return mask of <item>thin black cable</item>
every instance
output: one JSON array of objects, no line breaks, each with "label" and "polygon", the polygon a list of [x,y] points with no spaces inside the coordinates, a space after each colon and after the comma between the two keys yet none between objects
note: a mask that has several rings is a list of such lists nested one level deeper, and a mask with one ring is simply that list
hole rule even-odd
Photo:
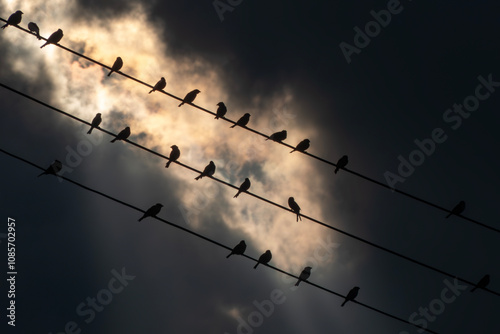
[{"label": "thin black cable", "polygon": [[[403,259],[431,270],[451,278],[454,278],[470,285],[475,285],[475,283],[462,278],[407,256],[399,253],[383,246],[377,244],[335,227],[309,216],[301,214],[299,215],[308,220],[347,236],[371,246],[379,249]],[[33,101],[41,104],[50,109],[72,118],[82,123],[90,126],[90,123],[63,111],[39,100],[24,93],[18,91],[0,82],[0,86],[18,94]],[[291,209],[265,198],[247,191],[245,193],[255,198],[284,210],[295,214]],[[167,160],[171,160],[168,157],[127,139],[123,141],[157,156]],[[207,176],[215,181],[237,190],[240,188],[222,180],[211,176]],[[175,163],[198,174],[202,172],[190,166],[177,161],[172,161]],[[115,134],[100,127],[96,128],[96,129],[115,137]],[[486,288],[483,290],[485,290],[500,297],[500,293]]]},{"label": "thin black cable", "polygon": [[[341,168],[347,172],[390,190],[403,195],[427,205],[451,214],[451,210],[401,190],[392,187],[386,184],[351,170],[344,167],[345,168]],[[89,61],[99,65],[104,68],[111,70],[112,68],[98,61],[84,55],[59,44],[54,44],[57,46],[75,55],[83,58]],[[500,233],[500,229],[496,228],[460,214],[454,215],[475,224],[491,230]],[[126,74],[120,71],[116,71],[116,73],[150,88],[153,88],[153,86],[136,78]],[[335,167],[338,166],[332,162],[307,152],[296,151]],[[217,114],[193,103],[186,103],[198,109],[214,116]],[[242,128],[268,139],[270,137],[254,129],[244,126]],[[158,92],[160,92],[173,98],[180,101],[184,100],[163,90]],[[294,149],[295,147],[283,142],[275,142],[286,147]],[[17,28],[29,34],[34,36],[30,31],[19,26],[14,26]],[[219,117],[222,119],[232,124],[236,124],[236,122],[225,117]],[[4,19],[0,18],[1,21],[8,22]],[[45,38],[40,36],[44,40],[48,40]]]},{"label": "thin black cable", "polygon": [[[57,174],[57,176],[79,187],[96,194],[145,214],[145,211],[133,205],[120,200],[115,197],[106,194],[102,192],[84,185],[66,177]],[[153,218],[204,240],[230,251],[233,249],[215,240],[196,232],[161,218],[154,216]],[[437,334],[436,332],[410,322],[394,315],[355,300],[351,301],[352,302],[389,317],[432,333]],[[11,157],[21,161],[41,170],[45,170],[46,169],[28,160],[0,148],[0,152],[1,152]],[[346,298],[346,296],[324,287],[306,280],[303,282],[342,298]],[[288,276],[299,279],[299,277],[286,271],[268,264],[261,264]],[[243,253],[242,256],[258,263],[258,260]]]}]

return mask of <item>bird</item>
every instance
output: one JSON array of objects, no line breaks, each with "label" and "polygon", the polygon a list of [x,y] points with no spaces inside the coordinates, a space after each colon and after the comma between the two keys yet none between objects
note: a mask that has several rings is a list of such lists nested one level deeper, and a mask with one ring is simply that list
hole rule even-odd
[{"label": "bird", "polygon": [[112,66],[111,70],[108,74],[109,77],[113,72],[117,72],[118,71],[122,68],[123,64],[123,59],[122,61],[121,57],[117,57],[113,65]]},{"label": "bird", "polygon": [[295,214],[296,212],[297,218],[297,222],[298,222],[300,218],[301,221],[300,213],[301,207],[300,209],[299,205],[295,202],[294,197],[290,197],[288,200],[288,204],[291,209]]},{"label": "bird", "polygon": [[119,132],[117,136],[112,140],[110,142],[112,143],[116,141],[117,140],[123,140],[127,139],[130,135],[131,134],[130,127],[127,126],[126,128]]},{"label": "bird", "polygon": [[192,91],[188,93],[187,93],[183,100],[178,106],[179,107],[180,107],[185,103],[191,103],[195,100],[196,96],[201,92],[197,89],[196,89]]},{"label": "bird", "polygon": [[287,131],[285,130],[284,130],[274,133],[266,139],[266,141],[270,139],[276,142],[281,142],[287,138]]},{"label": "bird", "polygon": [[149,93],[150,94],[155,91],[159,91],[165,88],[166,86],[166,81],[164,77],[160,77],[162,78],[157,82],[153,88]]},{"label": "bird", "polygon": [[465,209],[465,200],[464,202],[463,200],[459,202],[445,218],[449,218],[452,214],[458,215],[462,213]]},{"label": "bird", "polygon": [[203,172],[197,177],[196,176],[195,180],[198,180],[205,176],[212,176],[214,173],[216,169],[216,167],[213,161],[210,161],[208,165],[204,168]]},{"label": "bird", "polygon": [[237,193],[233,198],[237,198],[241,192],[246,192],[250,187],[251,183],[249,179],[247,178],[245,178],[244,182],[241,184]]},{"label": "bird", "polygon": [[87,133],[87,134],[91,134],[91,133],[93,129],[98,127],[102,121],[101,114],[102,113],[97,113],[95,117],[93,119],[91,123],[91,127]]},{"label": "bird", "polygon": [[236,123],[229,128],[233,128],[238,125],[238,126],[245,127],[248,123],[251,115],[249,113],[245,113]]},{"label": "bird", "polygon": [[32,22],[29,22],[28,25],[28,29],[39,39],[37,40],[41,40],[40,31],[39,33],[39,28],[36,23]]},{"label": "bird", "polygon": [[49,44],[56,44],[61,40],[64,35],[63,36],[63,31],[60,29],[58,29],[58,30],[50,35],[45,44],[40,47],[41,48],[42,48]]},{"label": "bird", "polygon": [[240,243],[235,246],[232,250],[230,254],[225,257],[228,258],[232,255],[242,255],[246,249],[247,246],[244,240],[241,240]]},{"label": "bird", "polygon": [[350,301],[354,300],[357,296],[360,289],[359,287],[355,287],[351,289],[345,298],[344,302],[340,305],[343,307],[348,301]]},{"label": "bird", "polygon": [[339,170],[341,168],[345,168],[345,167],[348,163],[348,157],[349,156],[345,155],[338,160],[336,168],[334,172],[336,174]]},{"label": "bird", "polygon": [[43,175],[50,175],[48,174],[56,175],[62,168],[62,164],[59,160],[55,160],[45,171],[38,175],[38,177],[42,176]]},{"label": "bird", "polygon": [[295,151],[304,152],[309,148],[310,144],[310,140],[309,139],[305,139],[298,143],[297,146],[289,153],[293,153]]},{"label": "bird", "polygon": [[306,281],[310,276],[312,267],[308,266],[306,267],[305,267],[301,273],[297,282],[295,285],[296,286],[298,286],[299,285],[301,281]]},{"label": "bird", "polygon": [[175,145],[172,145],[171,148],[172,148],[171,152],[169,156],[169,161],[167,162],[165,167],[168,168],[171,162],[176,161],[180,156],[180,152],[179,148]]},{"label": "bird", "polygon": [[10,25],[16,26],[17,25],[21,22],[22,18],[22,14],[25,14],[21,11],[19,10],[14,13],[10,15],[8,19],[6,24],[1,27],[3,29]]},{"label": "bird", "polygon": [[224,116],[227,112],[227,108],[223,102],[220,102],[217,104],[218,108],[216,112],[216,116],[215,119],[219,119],[219,118]]},{"label": "bird", "polygon": [[259,264],[265,264],[269,263],[272,258],[272,255],[270,250],[266,250],[266,252],[262,254],[259,258],[257,263],[254,267],[255,270]]},{"label": "bird", "polygon": [[163,206],[162,204],[158,203],[154,205],[147,210],[140,219],[138,219],[139,222],[146,218],[147,217],[155,217],[160,211]]},{"label": "bird", "polygon": [[490,282],[490,277],[488,274],[486,275],[480,279],[480,280],[471,291],[472,292],[474,292],[477,288],[484,289]]}]

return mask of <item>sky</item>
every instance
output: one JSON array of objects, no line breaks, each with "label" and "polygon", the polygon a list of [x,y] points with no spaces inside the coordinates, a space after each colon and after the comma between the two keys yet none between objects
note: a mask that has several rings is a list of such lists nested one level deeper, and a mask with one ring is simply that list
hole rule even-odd
[{"label": "sky", "polygon": [[[197,88],[201,91],[194,103],[214,112],[221,100],[229,108],[226,117],[235,121],[245,113],[251,113],[249,126],[267,135],[287,129],[286,143],[294,146],[305,138],[311,139],[310,153],[335,163],[343,155],[350,156],[347,168],[451,210],[461,199],[467,203],[464,215],[498,229],[499,169],[500,79],[497,32],[500,28],[494,1],[439,3],[406,0],[341,2],[322,1],[311,4],[295,1],[96,1],[92,0],[14,1],[0,0],[0,17],[6,19],[17,10],[23,10],[22,28],[35,21],[46,38],[60,27],[65,34],[60,44],[110,66],[119,55],[125,64],[120,71],[153,85],[163,76],[167,83],[165,91],[180,97]],[[137,222],[142,213],[49,175],[37,178],[40,170],[1,153],[0,248],[2,252],[2,325],[11,333],[293,333],[419,333],[418,328],[381,315],[352,302],[341,308],[342,299],[305,283],[294,289],[295,280],[280,273],[239,256],[226,257],[228,251],[152,218]],[[0,31],[0,82],[89,122],[98,113],[102,113],[102,128],[115,133],[130,125],[130,140],[168,156],[173,144],[181,149],[179,161],[201,171],[211,160],[218,166],[214,176],[239,187],[247,176],[252,183],[249,191],[284,206],[292,195],[306,215],[414,259],[474,282],[489,273],[491,290],[500,291],[499,234],[454,216],[444,220],[446,213],[342,171],[334,175],[333,167],[270,141],[186,105],[177,108],[178,101],[117,74],[109,76],[106,69],[52,45],[39,49],[44,42],[12,26]],[[57,158],[64,164],[64,176],[144,210],[159,202],[164,205],[158,216],[230,247],[245,239],[247,255],[257,258],[268,248],[274,254],[270,264],[297,275],[307,266],[313,267],[309,281],[345,295],[356,285],[361,288],[356,300],[441,333],[498,333],[499,297],[484,290],[469,293],[471,287],[306,220],[296,222],[295,215],[243,194],[234,200],[235,190],[207,178],[195,181],[197,174],[176,164],[164,169],[166,161],[124,142],[109,143],[112,137],[78,122],[0,87],[1,113],[0,148],[46,168]],[[15,326],[8,325],[7,238],[9,217],[15,221],[16,274],[15,287]]]}]

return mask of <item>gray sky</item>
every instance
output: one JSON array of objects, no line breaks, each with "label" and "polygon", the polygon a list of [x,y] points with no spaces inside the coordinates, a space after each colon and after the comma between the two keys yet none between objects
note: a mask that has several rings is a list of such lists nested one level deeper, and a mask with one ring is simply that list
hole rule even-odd
[{"label": "gray sky", "polygon": [[[286,129],[291,146],[308,137],[311,141],[310,153],[335,162],[344,154],[350,155],[348,168],[385,183],[388,174],[399,177],[395,187],[450,209],[461,200],[467,201],[464,215],[499,229],[497,209],[500,161],[495,147],[499,142],[500,72],[497,62],[499,25],[494,2],[439,4],[420,2],[369,1],[338,3],[232,1],[231,9],[218,13],[213,4],[229,5],[229,1],[152,2],[124,1],[0,1],[0,16],[5,19],[19,8],[24,12],[21,27],[36,21],[44,38],[60,28],[65,32],[61,44],[111,66],[118,55],[125,61],[122,71],[153,85],[163,76],[167,82],[166,91],[181,97],[195,88],[201,91],[194,103],[213,111],[221,100],[228,106],[227,118],[236,120],[246,112],[252,114],[249,126],[267,134]],[[295,290],[293,280],[263,266],[252,270],[254,263],[237,255],[225,260],[227,251],[151,218],[138,223],[141,213],[50,176],[36,177],[41,171],[0,153],[2,233],[7,233],[7,217],[16,219],[16,328],[8,327],[11,333],[193,333],[417,333],[417,329],[352,303],[341,308],[342,299],[303,283]],[[0,32],[0,82],[90,122],[98,111],[103,115],[102,127],[115,133],[130,125],[132,140],[168,156],[173,143],[181,148],[181,162],[201,170],[212,159],[218,167],[215,176],[238,186],[248,177],[253,182],[250,191],[287,207],[287,198],[293,195],[305,214],[417,260],[472,281],[478,281],[485,273],[491,276],[490,290],[499,291],[498,234],[456,217],[444,219],[445,213],[341,171],[334,175],[332,167],[237,128],[187,105],[177,108],[177,101],[117,75],[51,45],[40,50],[41,41],[11,26]],[[195,181],[196,174],[175,164],[165,170],[165,161],[123,142],[109,143],[111,137],[97,130],[87,136],[88,127],[0,87],[2,118],[0,147],[44,167],[57,158],[65,164],[65,176],[145,210],[157,202],[165,205],[158,216],[232,247],[244,238],[248,246],[245,253],[256,258],[268,248],[273,252],[272,264],[298,275],[305,266],[313,266],[310,281],[345,295],[354,286],[361,287],[357,300],[402,318],[416,321],[439,333],[499,333],[500,326],[495,320],[500,304],[498,297],[485,291],[474,292],[454,280],[309,222],[295,222],[295,216],[244,194],[233,200],[235,191],[206,178]],[[398,172],[400,157],[419,165],[403,176]],[[370,44],[358,36],[369,24]],[[1,250],[6,254],[6,239],[0,234]],[[418,152],[419,142],[427,145],[427,154]],[[371,23],[377,15],[385,27]],[[428,319],[418,313],[430,308]],[[91,308],[92,297],[97,299],[96,311]]]}]

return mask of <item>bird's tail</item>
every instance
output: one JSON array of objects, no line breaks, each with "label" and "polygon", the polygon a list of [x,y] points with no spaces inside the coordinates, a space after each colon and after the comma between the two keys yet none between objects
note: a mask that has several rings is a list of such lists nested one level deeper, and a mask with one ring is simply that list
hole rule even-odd
[{"label": "bird's tail", "polygon": [[198,179],[202,178],[202,175],[200,174],[199,176],[194,179],[196,180],[200,180]]},{"label": "bird's tail", "polygon": [[47,41],[45,44],[40,47],[41,48],[42,48],[49,44]]},{"label": "bird's tail", "polygon": [[449,213],[445,218],[449,218],[452,214],[453,213]]},{"label": "bird's tail", "polygon": [[118,138],[115,138],[109,142],[114,143],[117,139]]},{"label": "bird's tail", "polygon": [[470,292],[474,292],[477,288],[477,286],[475,287],[474,288],[470,290]]},{"label": "bird's tail", "polygon": [[1,27],[3,29],[4,29],[9,25],[7,24],[6,24]]},{"label": "bird's tail", "polygon": [[239,196],[240,192],[239,192],[232,198],[237,198]]},{"label": "bird's tail", "polygon": [[183,102],[179,104],[178,107],[180,107],[185,103]]},{"label": "bird's tail", "polygon": [[297,150],[295,149],[294,149],[288,153],[292,153]]},{"label": "bird's tail", "polygon": [[341,307],[344,307],[345,303],[346,305],[347,300],[345,300],[341,305]]},{"label": "bird's tail", "polygon": [[171,162],[172,161],[168,161],[165,166],[165,168],[168,168]]},{"label": "bird's tail", "polygon": [[110,76],[113,72],[114,71],[110,71],[107,76]]},{"label": "bird's tail", "polygon": [[219,116],[215,116],[214,120],[215,119],[219,119]]},{"label": "bird's tail", "polygon": [[339,169],[338,166],[334,171],[334,172],[336,175]]},{"label": "bird's tail", "polygon": [[232,251],[230,254],[225,257],[228,258],[234,253]]},{"label": "bird's tail", "polygon": [[93,129],[92,126],[87,133],[87,134],[91,134],[91,133]]},{"label": "bird's tail", "polygon": [[295,285],[295,286],[299,286],[300,282],[300,280],[298,280],[296,284]]},{"label": "bird's tail", "polygon": [[233,128],[237,125],[235,124],[230,127],[231,128]]},{"label": "bird's tail", "polygon": [[43,172],[36,177],[39,177],[45,174],[46,172],[45,171]]},{"label": "bird's tail", "polygon": [[154,89],[153,89],[147,94],[152,94],[150,93],[154,92]]},{"label": "bird's tail", "polygon": [[259,264],[259,262],[257,262],[257,264],[252,268],[256,269]]},{"label": "bird's tail", "polygon": [[140,223],[145,217],[144,216],[139,219],[138,220]]}]

